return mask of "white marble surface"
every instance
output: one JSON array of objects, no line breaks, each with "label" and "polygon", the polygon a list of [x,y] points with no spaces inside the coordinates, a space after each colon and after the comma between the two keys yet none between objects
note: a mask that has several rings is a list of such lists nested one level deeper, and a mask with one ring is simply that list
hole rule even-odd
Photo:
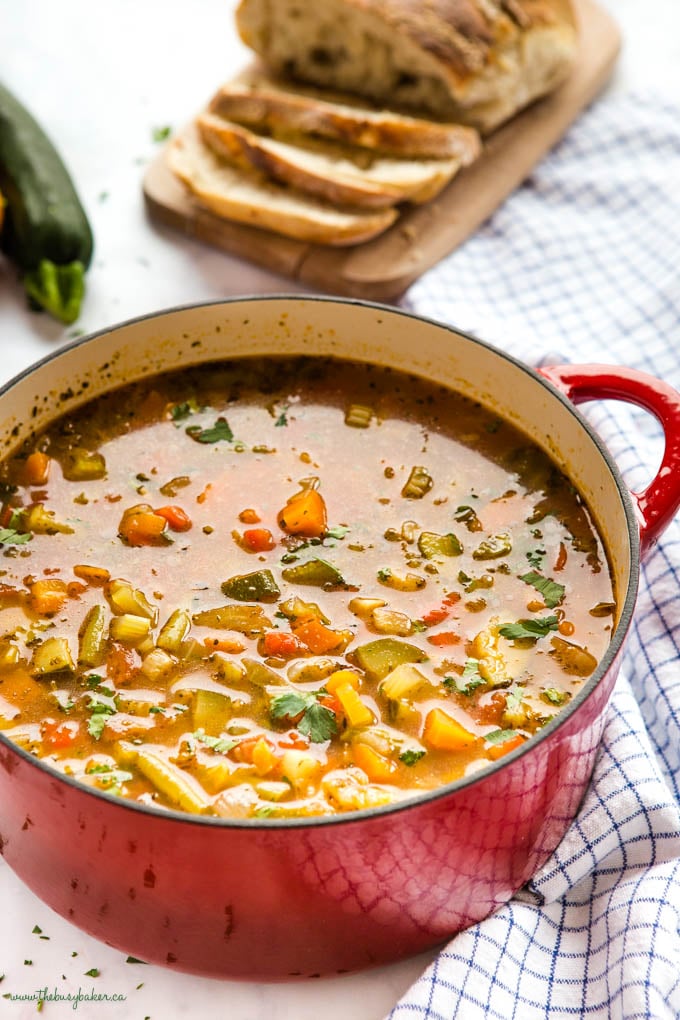
[{"label": "white marble surface", "polygon": [[[157,153],[154,128],[182,126],[204,103],[219,83],[248,59],[233,29],[234,0],[115,0],[59,0],[0,0],[0,76],[45,125],[70,167],[93,224],[97,252],[87,279],[87,298],[76,330],[90,332],[136,315],[174,305],[238,294],[294,290],[289,282],[153,226],[145,216],[140,185],[145,166]],[[95,991],[123,997],[114,1002],[81,1003],[75,1015],[88,1018],[175,1020],[186,1017],[227,1017],[231,1020],[311,1020],[322,1014],[325,1020],[380,1020],[430,961],[430,955],[362,974],[304,984],[266,985],[208,980],[125,962],[125,956],[89,938],[39,902],[0,860],[0,1018],[21,1020],[36,1015],[36,1001],[4,999],[2,995],[31,994],[41,989],[62,994]],[[610,90],[653,89],[671,99],[680,96],[680,11],[677,0],[604,0],[623,28],[625,46]],[[67,342],[74,332],[26,310],[19,285],[0,260],[0,381]],[[48,1001],[41,1012],[52,1019],[74,1015],[71,1003]],[[101,973],[96,978],[85,976],[94,967]]]}]

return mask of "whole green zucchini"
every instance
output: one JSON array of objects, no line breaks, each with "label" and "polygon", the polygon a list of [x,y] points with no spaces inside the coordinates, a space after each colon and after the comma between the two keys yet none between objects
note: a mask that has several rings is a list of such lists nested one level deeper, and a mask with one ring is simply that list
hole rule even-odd
[{"label": "whole green zucchini", "polygon": [[0,82],[0,191],[6,199],[5,219],[0,245],[21,272],[24,285],[30,300],[65,323],[73,322],[78,316],[84,292],[84,275],[92,259],[93,241],[91,228],[72,181],[60,156],[40,125],[18,100]]}]

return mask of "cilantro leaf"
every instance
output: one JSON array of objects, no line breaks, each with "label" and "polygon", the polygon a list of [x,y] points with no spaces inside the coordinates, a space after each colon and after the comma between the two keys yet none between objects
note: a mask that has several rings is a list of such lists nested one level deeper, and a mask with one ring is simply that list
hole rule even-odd
[{"label": "cilantro leaf", "polygon": [[185,429],[186,433],[193,439],[198,442],[205,444],[215,443],[221,441],[232,442],[234,438],[233,433],[227,421],[224,417],[218,417],[212,427],[203,429],[198,426],[190,426]]},{"label": "cilantro leaf", "polygon": [[291,691],[277,696],[272,699],[270,710],[273,718],[278,719],[288,718],[293,719],[302,715],[297,725],[300,732],[308,736],[312,742],[318,743],[324,742],[332,737],[337,731],[337,725],[334,714],[328,707],[318,704],[318,694],[307,694]]},{"label": "cilantro leaf", "polygon": [[567,702],[572,697],[570,692],[561,691],[556,688],[545,688],[541,693],[541,697],[548,702],[555,705],[561,705]]},{"label": "cilantro leaf", "polygon": [[466,695],[470,695],[476,688],[486,683],[479,671],[479,660],[474,658],[468,658],[465,663],[463,674],[459,677],[454,675],[445,677],[443,682],[446,686]]},{"label": "cilantro leaf", "polygon": [[203,729],[194,730],[193,736],[201,743],[216,753],[221,754],[226,754],[236,746],[238,742],[229,738],[221,737],[216,737],[205,734]]},{"label": "cilantro leaf", "polygon": [[88,733],[95,739],[99,740],[104,730],[106,723],[106,713],[99,712],[92,715],[88,721],[87,726]]},{"label": "cilantro leaf", "polygon": [[20,532],[13,528],[2,528],[0,531],[0,545],[17,545],[24,544],[31,540],[32,536],[29,532]]},{"label": "cilantro leaf", "polygon": [[286,410],[283,410],[278,417],[274,424],[276,428],[277,427],[283,427],[288,425],[288,421],[286,413]]},{"label": "cilantro leaf", "polygon": [[499,745],[517,736],[517,731],[513,729],[507,729],[503,730],[499,729],[486,734],[485,734],[484,739],[489,743],[493,745]]},{"label": "cilantro leaf", "polygon": [[557,630],[559,621],[556,615],[535,619],[525,619],[501,626],[498,631],[500,635],[510,640],[530,639],[535,641],[539,638],[546,636],[549,632]]},{"label": "cilantro leaf", "polygon": [[546,550],[542,548],[537,548],[526,553],[526,557],[530,565],[536,569],[541,569],[543,564],[543,560],[546,554]]},{"label": "cilantro leaf", "polygon": [[193,409],[189,401],[186,401],[172,406],[171,411],[170,409],[171,418],[176,422],[186,419],[193,413]]},{"label": "cilantro leaf", "polygon": [[555,608],[563,600],[565,593],[565,586],[541,575],[535,571],[531,571],[526,574],[520,575],[520,579],[534,588],[542,595],[546,606],[549,608]]},{"label": "cilantro leaf", "polygon": [[399,754],[399,760],[404,764],[410,767],[414,765],[427,753],[423,750],[408,749]]}]

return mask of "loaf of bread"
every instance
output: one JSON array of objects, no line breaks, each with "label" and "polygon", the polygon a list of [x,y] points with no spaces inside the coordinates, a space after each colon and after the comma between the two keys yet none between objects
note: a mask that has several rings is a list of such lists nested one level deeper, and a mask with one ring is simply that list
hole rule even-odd
[{"label": "loaf of bread", "polygon": [[235,16],[241,37],[275,73],[323,87],[353,93],[393,107],[407,107],[445,120],[466,123],[488,133],[531,102],[551,91],[566,78],[575,57],[577,33],[571,0],[241,0]]},{"label": "loaf of bread", "polygon": [[337,207],[271,181],[261,174],[243,170],[219,158],[200,138],[197,131],[191,128],[173,139],[168,148],[167,160],[171,171],[182,181],[199,205],[221,218],[271,230],[290,238],[315,243],[340,246],[366,241],[388,228],[399,215],[394,208],[371,210]]},{"label": "loaf of bread", "polygon": [[203,113],[196,122],[203,141],[220,157],[246,170],[260,171],[273,180],[337,205],[382,208],[406,201],[420,204],[433,198],[453,177],[460,167],[460,161],[453,159],[398,159],[373,153],[368,150],[305,136],[298,136],[289,140],[276,139],[210,113]]},{"label": "loaf of bread", "polygon": [[269,132],[275,136],[306,135],[357,146],[376,152],[399,157],[454,159],[466,167],[480,152],[479,134],[469,127],[406,115],[395,111],[362,103],[358,98],[303,86],[271,75],[262,67],[252,66],[224,85],[216,92],[210,104],[210,112],[227,120]]}]

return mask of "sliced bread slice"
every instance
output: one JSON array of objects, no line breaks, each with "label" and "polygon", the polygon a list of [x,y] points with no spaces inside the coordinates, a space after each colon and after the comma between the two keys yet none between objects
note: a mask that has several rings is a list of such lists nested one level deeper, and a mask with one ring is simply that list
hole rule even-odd
[{"label": "sliced bread slice", "polygon": [[381,233],[394,222],[398,214],[395,209],[365,210],[338,208],[269,181],[261,175],[245,171],[222,160],[203,142],[195,131],[190,129],[170,142],[168,150],[168,166],[189,190],[199,204],[221,218],[271,230],[288,237],[308,242],[335,246],[350,245],[365,241]]},{"label": "sliced bread slice", "polygon": [[453,123],[435,121],[368,106],[356,98],[309,88],[268,75],[264,69],[253,66],[220,88],[211,101],[210,111],[227,120],[270,131],[274,135],[305,134],[365,147],[373,151],[404,157],[454,158],[464,166],[475,160],[480,150],[479,135],[474,129]]},{"label": "sliced bread slice", "polygon": [[297,138],[294,143],[268,137],[209,113],[204,113],[197,118],[197,125],[203,141],[219,156],[244,169],[257,169],[273,180],[339,205],[351,205],[373,208],[383,208],[405,201],[421,203],[434,198],[459,170],[460,164],[456,159],[438,160],[397,159],[372,154],[366,150],[306,137]]}]

